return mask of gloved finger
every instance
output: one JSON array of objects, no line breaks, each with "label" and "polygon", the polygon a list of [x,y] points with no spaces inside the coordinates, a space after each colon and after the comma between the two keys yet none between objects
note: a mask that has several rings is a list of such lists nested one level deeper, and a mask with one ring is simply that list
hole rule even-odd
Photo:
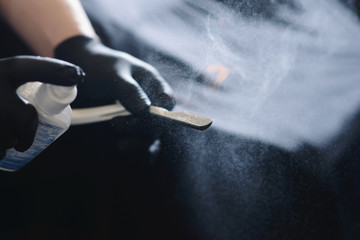
[{"label": "gloved finger", "polygon": [[4,158],[6,154],[6,151],[2,149],[0,149],[0,160]]},{"label": "gloved finger", "polygon": [[14,145],[15,150],[22,152],[27,150],[32,144],[33,143],[37,128],[38,124],[38,118],[36,109],[30,104],[26,104],[22,106],[21,115],[21,117],[16,117],[15,120],[15,133],[17,137],[18,142]]},{"label": "gloved finger", "polygon": [[132,77],[129,73],[123,73],[115,80],[115,87],[114,92],[115,96],[123,105],[127,110],[136,115],[141,115],[147,112],[151,103],[151,102],[147,95],[136,81]]},{"label": "gloved finger", "polygon": [[14,93],[7,95],[7,101],[11,103],[11,108],[8,108],[6,112],[5,111],[5,116],[1,118],[1,126],[6,134],[1,134],[1,140],[4,145],[0,145],[0,149],[4,149],[13,148],[13,146],[16,150],[25,151],[32,144],[36,131],[38,118],[36,109],[32,105],[24,103],[15,92]]},{"label": "gloved finger", "polygon": [[133,76],[139,83],[146,93],[150,99],[153,105],[163,107],[169,110],[173,109],[176,103],[175,99],[173,96],[173,92],[170,86],[155,68],[148,64],[144,64],[140,66],[133,67]]},{"label": "gloved finger", "polygon": [[64,61],[56,59],[44,57],[26,56],[15,56],[17,57],[5,58],[0,60],[0,67],[1,71],[7,78],[11,80],[11,84],[16,88],[23,84],[27,82],[34,81],[40,81],[45,83],[49,83],[58,85],[69,86],[79,84],[84,78],[85,74],[80,67]]},{"label": "gloved finger", "polygon": [[9,149],[14,147],[17,143],[17,139],[15,135],[13,134],[12,130],[8,128],[4,128],[3,130],[2,128],[0,135],[1,133],[0,142],[0,149]]}]

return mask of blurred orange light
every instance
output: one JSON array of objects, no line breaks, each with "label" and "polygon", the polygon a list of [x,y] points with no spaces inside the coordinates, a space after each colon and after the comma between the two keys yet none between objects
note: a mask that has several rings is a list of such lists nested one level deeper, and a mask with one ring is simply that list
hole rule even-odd
[{"label": "blurred orange light", "polygon": [[210,74],[212,76],[214,76],[215,82],[214,80],[213,86],[217,88],[219,88],[223,82],[228,76],[230,72],[230,68],[228,68],[222,65],[218,64],[213,64],[207,67],[206,72]]}]

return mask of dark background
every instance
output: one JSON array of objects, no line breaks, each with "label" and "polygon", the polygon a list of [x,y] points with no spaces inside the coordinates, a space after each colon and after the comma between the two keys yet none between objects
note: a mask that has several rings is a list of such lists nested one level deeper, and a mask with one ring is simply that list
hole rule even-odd
[{"label": "dark background", "polygon": [[[130,134],[124,130],[123,120],[73,127],[25,168],[15,173],[0,172],[1,207],[0,222],[0,239],[62,239],[67,238],[90,239],[283,239],[358,239],[360,231],[359,150],[359,123],[355,108],[354,118],[348,125],[348,130],[337,141],[343,143],[341,148],[319,149],[306,144],[295,151],[287,151],[270,144],[223,131],[215,127],[202,132],[170,124],[164,126],[161,137],[161,153],[148,153],[142,136]],[[89,15],[98,33],[107,45],[130,53],[145,60],[149,54],[158,56],[166,66],[182,69],[182,74],[177,76],[179,82],[197,75],[183,63],[143,43],[129,32],[119,27],[110,31],[106,29],[107,17],[102,18],[90,11]],[[2,22],[1,57],[17,55],[32,54],[8,27]],[[248,1],[247,7],[256,8],[255,13],[269,17],[271,1]],[[349,7],[359,10],[359,1]],[[222,1],[232,7],[233,2]],[[288,1],[279,1],[285,4],[293,4]],[[85,6],[92,1],[83,1]],[[243,5],[237,5],[240,12]],[[229,148],[227,142],[233,143]]]}]

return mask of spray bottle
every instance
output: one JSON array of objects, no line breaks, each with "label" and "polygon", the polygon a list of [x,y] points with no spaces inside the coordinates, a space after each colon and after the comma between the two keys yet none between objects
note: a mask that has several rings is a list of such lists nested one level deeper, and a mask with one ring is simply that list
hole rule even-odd
[{"label": "spray bottle", "polygon": [[66,87],[40,83],[41,82],[36,82],[32,83],[28,83],[19,88],[17,92],[20,98],[25,102],[31,103],[36,109],[38,113],[38,118],[39,122],[34,141],[30,148],[24,152],[19,152],[14,149],[10,149],[6,151],[6,155],[0,162],[0,169],[13,172],[19,170],[34,158],[68,129],[71,123],[72,111],[69,104],[75,99],[77,92],[76,86]]}]

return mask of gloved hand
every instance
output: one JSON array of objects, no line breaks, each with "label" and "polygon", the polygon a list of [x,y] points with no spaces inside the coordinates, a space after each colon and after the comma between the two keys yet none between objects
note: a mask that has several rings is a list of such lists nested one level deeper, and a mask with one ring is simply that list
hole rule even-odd
[{"label": "gloved hand", "polygon": [[83,71],[78,67],[64,61],[49,58],[28,56],[18,56],[15,57],[0,59],[0,159],[4,158],[6,149],[14,148],[18,151],[24,151],[28,149],[33,142],[38,123],[38,119],[36,110],[31,104],[27,104],[22,101],[16,93],[17,88],[23,84],[30,81],[38,81],[65,86],[69,86],[77,84],[81,82],[85,75]]},{"label": "gloved hand", "polygon": [[117,100],[129,111],[138,116],[147,113],[150,104],[166,108],[170,110],[174,107],[175,103],[171,88],[154,67],[126,53],[109,48],[103,45],[100,41],[84,36],[76,36],[64,41],[55,50],[55,57],[61,59],[71,62],[81,67],[86,72],[86,83],[78,88],[78,97],[72,105],[76,107],[90,107],[98,105],[112,104]]}]

